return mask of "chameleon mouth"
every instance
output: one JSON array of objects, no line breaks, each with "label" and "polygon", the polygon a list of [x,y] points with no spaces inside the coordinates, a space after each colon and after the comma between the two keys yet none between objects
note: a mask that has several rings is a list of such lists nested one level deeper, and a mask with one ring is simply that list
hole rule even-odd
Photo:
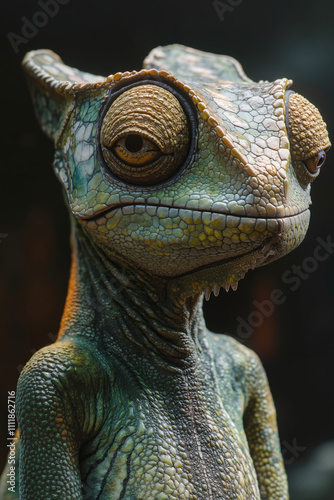
[{"label": "chameleon mouth", "polygon": [[[211,294],[218,295],[222,286],[227,291],[231,288],[236,291],[239,282],[250,269],[262,266],[286,254],[298,246],[306,234],[310,213],[307,209],[296,214],[278,217],[247,217],[229,213],[196,209],[187,209],[167,206],[138,203],[106,207],[92,216],[80,217],[81,221],[94,236],[106,251],[118,249],[114,246],[108,246],[108,241],[114,244],[115,227],[128,239],[132,238],[131,251],[127,256],[143,270],[166,280],[167,287],[172,294],[181,299],[203,292],[207,301]],[[179,217],[187,227],[199,225],[203,234],[205,228],[214,229],[215,242],[211,238],[206,246],[202,245],[198,234],[191,236],[195,233],[189,230],[185,238],[177,233],[171,235],[169,217]],[[152,224],[151,218],[156,217],[158,224],[155,228],[155,237],[153,241],[138,236],[139,231],[132,237],[131,220],[140,227],[140,220],[144,213],[146,217],[144,227]],[[233,247],[227,242],[236,221],[238,234],[247,234],[245,238],[239,237]],[[168,268],[161,263],[166,263],[166,254],[160,251],[162,240],[166,246],[173,245],[173,258],[167,260]],[[184,248],[194,248],[198,253],[193,252],[191,256],[192,260],[188,259],[187,266],[183,266],[187,253],[183,252]],[[121,223],[124,216],[129,218],[125,225]],[[231,248],[226,250],[221,247],[224,243]],[[191,245],[190,238],[195,238],[195,245]],[[101,225],[103,229],[103,235],[99,231]],[[164,272],[157,274],[157,269]],[[164,238],[167,230],[168,238]],[[150,253],[146,253],[149,247]]]},{"label": "chameleon mouth", "polygon": [[137,202],[125,203],[117,203],[97,210],[92,214],[87,215],[73,212],[73,215],[79,220],[84,222],[97,221],[104,218],[108,219],[118,210],[123,210],[129,208],[134,208],[139,206],[148,208],[150,207],[170,209],[183,210],[202,213],[210,213],[223,216],[230,216],[248,219],[255,219],[276,220],[283,219],[290,217],[299,216],[308,211],[308,209],[286,215],[282,215],[279,213],[275,216],[248,215],[246,214],[233,212],[226,210],[210,210],[210,208],[200,208],[172,205],[168,205],[157,203],[146,203],[143,199]]},{"label": "chameleon mouth", "polygon": [[217,297],[222,287],[228,292],[230,288],[236,292],[240,280],[243,279],[248,271],[265,265],[288,253],[298,246],[304,238],[308,228],[310,213],[308,209],[292,217],[278,218],[277,221],[279,228],[276,234],[263,241],[260,246],[250,251],[234,257],[220,260],[198,268],[192,271],[179,275],[170,281],[168,286],[170,292],[182,299],[195,295],[199,293],[204,293],[206,300],[209,300],[212,292]]}]

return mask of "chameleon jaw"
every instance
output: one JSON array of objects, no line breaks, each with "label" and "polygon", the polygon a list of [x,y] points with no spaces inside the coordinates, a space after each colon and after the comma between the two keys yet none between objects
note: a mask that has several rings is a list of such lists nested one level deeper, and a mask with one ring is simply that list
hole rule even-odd
[{"label": "chameleon jaw", "polygon": [[197,294],[204,293],[207,300],[209,299],[212,292],[217,296],[221,287],[224,287],[227,292],[231,286],[233,290],[237,289],[238,282],[243,278],[248,270],[265,265],[288,253],[298,246],[304,238],[309,224],[310,213],[307,209],[291,217],[285,217],[277,219],[278,226],[278,230],[275,235],[264,240],[260,246],[253,250],[236,257],[219,261],[202,267],[184,274],[177,276],[170,281],[168,287],[168,292],[177,299],[183,302],[186,298]]},{"label": "chameleon jaw", "polygon": [[219,293],[222,286],[228,292],[230,288],[237,291],[238,282],[243,279],[246,273],[250,270],[265,264],[268,258],[278,253],[277,244],[280,238],[281,232],[266,241],[258,248],[252,251],[237,257],[223,260],[177,277],[170,282],[168,286],[169,292],[177,296],[182,300],[200,293],[204,293],[205,299],[209,300],[212,292],[216,297]]}]

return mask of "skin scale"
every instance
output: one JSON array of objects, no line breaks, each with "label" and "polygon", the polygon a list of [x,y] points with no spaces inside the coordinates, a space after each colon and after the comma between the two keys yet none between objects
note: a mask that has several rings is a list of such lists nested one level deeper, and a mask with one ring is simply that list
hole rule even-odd
[{"label": "skin scale", "polygon": [[155,48],[144,61],[144,70],[99,77],[65,66],[56,54],[45,50],[28,53],[23,64],[29,82],[36,113],[43,129],[55,144],[54,170],[63,187],[71,218],[73,259],[68,295],[57,342],[37,352],[22,371],[18,385],[17,406],[20,435],[20,499],[38,499],[288,499],[288,490],[279,444],[274,406],[262,364],[254,353],[231,338],[207,331],[202,312],[203,295],[218,294],[220,287],[235,289],[248,270],[269,263],[292,250],[303,240],[309,223],[310,183],[316,178],[330,144],[325,126],[316,107],[288,89],[292,82],[285,79],[256,83],[247,78],[238,62],[227,56],[214,55],[176,45]]}]

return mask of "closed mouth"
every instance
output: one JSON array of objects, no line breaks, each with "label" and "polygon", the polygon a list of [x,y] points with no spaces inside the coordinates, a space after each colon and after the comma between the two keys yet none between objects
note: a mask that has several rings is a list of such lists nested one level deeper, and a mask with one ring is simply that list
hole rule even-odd
[{"label": "closed mouth", "polygon": [[289,217],[299,216],[303,213],[308,211],[308,208],[292,214],[275,216],[248,215],[239,213],[234,213],[227,210],[218,211],[210,208],[198,208],[174,205],[148,203],[144,202],[121,203],[110,206],[97,211],[92,215],[76,215],[76,218],[83,221],[94,221],[103,218],[108,218],[107,216],[120,209],[124,209],[128,207],[144,206],[148,208],[151,207],[181,210],[188,210],[194,212],[204,212],[218,215],[227,216],[240,217],[248,219],[259,219],[274,220],[283,219]]},{"label": "closed mouth", "polygon": [[287,251],[283,234],[289,226],[297,228],[303,218],[303,214],[309,213],[308,208],[295,214],[281,217],[255,217],[220,211],[205,209],[189,208],[151,203],[147,204],[143,203],[120,204],[105,208],[91,216],[81,217],[82,222],[96,221],[103,219],[111,219],[117,211],[124,210],[124,215],[138,211],[142,213],[150,209],[177,210],[182,216],[182,211],[193,214],[194,218],[201,214],[206,213],[213,217],[220,216],[227,221],[231,218],[236,217],[244,220],[255,227],[257,222],[265,222],[268,234],[264,235],[258,245],[254,248],[255,239],[252,249],[236,255],[228,256],[219,260],[211,262],[172,277],[165,276],[170,292],[182,298],[204,292],[206,299],[210,297],[211,292],[218,296],[221,286],[227,291],[231,288],[236,291],[239,282],[249,270],[266,264],[291,250],[293,245]]}]

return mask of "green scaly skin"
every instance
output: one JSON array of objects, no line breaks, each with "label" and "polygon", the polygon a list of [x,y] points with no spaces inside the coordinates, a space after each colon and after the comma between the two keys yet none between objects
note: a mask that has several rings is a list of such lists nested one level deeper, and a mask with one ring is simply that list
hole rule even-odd
[{"label": "green scaly skin", "polygon": [[[68,68],[50,51],[29,52],[24,61],[38,118],[44,131],[55,142],[55,172],[64,188],[72,220],[73,261],[68,296],[57,342],[37,352],[22,371],[18,384],[17,401],[20,436],[20,481],[15,494],[9,494],[3,480],[2,498],[17,498],[20,487],[20,500],[72,499],[227,499],[288,499],[288,491],[277,431],[275,411],[265,373],[256,355],[233,339],[207,331],[202,312],[203,294],[218,293],[221,286],[234,288],[248,270],[271,261],[294,249],[303,239],[308,226],[310,197],[305,166],[291,160],[285,117],[287,79],[256,84],[247,78],[236,60],[175,46],[154,49],[145,62],[145,71],[112,75],[106,79]],[[100,127],[110,103],[109,95],[146,82],[171,91],[181,102],[191,134],[188,157],[170,178],[150,186],[130,184],[111,174],[100,151]]]}]

